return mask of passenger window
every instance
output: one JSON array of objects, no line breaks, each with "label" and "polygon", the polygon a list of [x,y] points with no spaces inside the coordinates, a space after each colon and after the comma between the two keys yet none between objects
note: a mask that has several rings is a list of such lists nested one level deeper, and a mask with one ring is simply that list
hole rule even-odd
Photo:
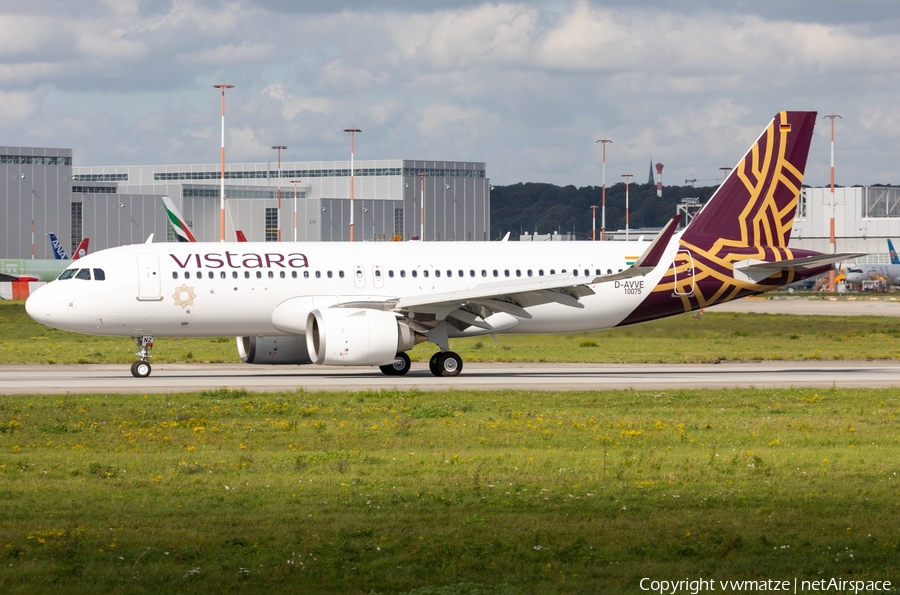
[{"label": "passenger window", "polygon": [[286,275],[285,271],[280,271],[280,278],[284,279],[286,276]]},{"label": "passenger window", "polygon": [[89,269],[80,269],[75,276],[76,279],[86,280],[90,280],[91,278]]},{"label": "passenger window", "polygon": [[393,270],[389,270],[388,272],[388,276],[391,278],[395,277],[394,276],[394,272]]},{"label": "passenger window", "polygon": [[527,275],[528,277],[532,277],[532,270],[530,269],[527,270]]},{"label": "passenger window", "polygon": [[510,274],[509,270],[504,270],[504,276],[509,278]]},{"label": "passenger window", "polygon": [[262,272],[260,271],[256,271],[256,277],[257,279],[261,279],[262,277]]},{"label": "passenger window", "polygon": [[[72,278],[77,273],[77,269],[67,269],[59,276],[58,280],[64,280]],[[173,273],[174,278],[177,278],[177,272]]]},{"label": "passenger window", "polygon": [[475,277],[475,272],[474,270],[470,270],[470,277]]},{"label": "passenger window", "polygon": [[327,271],[327,277],[332,279],[333,275],[332,271]]},{"label": "passenger window", "polygon": [[590,275],[589,269],[585,269],[584,272],[584,276],[586,276],[586,277]]},{"label": "passenger window", "polygon": [[549,273],[550,275],[554,275],[555,273],[555,269],[550,269]]},{"label": "passenger window", "polygon": [[412,270],[411,273],[412,277],[417,277],[417,270]]},{"label": "passenger window", "polygon": [[496,269],[492,271],[494,277],[498,277],[498,272]]},{"label": "passenger window", "polygon": [[214,279],[214,272],[210,271],[208,273],[208,278],[210,279]]},{"label": "passenger window", "polygon": [[458,276],[460,277],[464,277],[464,271],[462,270],[458,270]]},{"label": "passenger window", "polygon": [[423,276],[427,278],[429,276],[429,272],[427,269],[423,271]]},{"label": "passenger window", "polygon": [[315,277],[317,278],[321,278],[321,273],[320,271],[316,271],[315,273]]},{"label": "passenger window", "polygon": [[248,271],[244,271],[244,277],[245,279],[249,279],[250,277],[250,272]]},{"label": "passenger window", "polygon": [[197,271],[196,273],[196,277],[197,279],[201,279],[203,278],[202,271]]},{"label": "passenger window", "polygon": [[[178,277],[178,272],[176,271],[175,270],[172,274],[173,279],[177,279]],[[62,276],[61,276],[60,278],[66,278]],[[65,272],[62,274],[65,275]]]},{"label": "passenger window", "polygon": [[521,270],[517,269],[516,272],[516,277],[521,277]]},{"label": "passenger window", "polygon": [[405,278],[406,274],[405,270],[401,270],[400,272],[400,276],[401,278]]},{"label": "passenger window", "polygon": [[538,271],[539,276],[543,276],[544,274],[544,273],[543,269],[539,269],[539,273]]},{"label": "passenger window", "polygon": [[[578,275],[578,270],[576,269],[574,270],[573,271],[573,276],[577,277]],[[565,272],[564,270],[563,272]]]},{"label": "passenger window", "polygon": [[304,271],[303,273],[303,277],[306,279],[310,278],[309,277],[309,271]]},{"label": "passenger window", "polygon": [[237,271],[233,271],[232,273],[232,277],[233,279],[237,279],[238,277],[238,273]]},{"label": "passenger window", "polygon": [[226,277],[226,273],[223,271],[220,272],[220,277],[221,279],[225,279]]},{"label": "passenger window", "polygon": [[612,269],[607,269],[607,274],[612,274]]},{"label": "passenger window", "polygon": [[601,271],[601,269],[596,269],[595,275],[598,276],[602,274]]},{"label": "passenger window", "polygon": [[[380,269],[376,269],[375,272],[375,277],[377,278],[381,278],[382,276],[381,270]],[[359,276],[361,277],[361,272]]]},{"label": "passenger window", "polygon": [[[342,270],[340,271],[338,271],[338,275],[340,278],[344,278],[344,271]],[[361,277],[361,272],[360,275]]]},{"label": "passenger window", "polygon": [[268,271],[268,275],[267,275],[269,279],[273,279],[274,277],[274,271]]},{"label": "passenger window", "polygon": [[486,278],[487,274],[486,270],[482,270],[481,272],[481,276]]},{"label": "passenger window", "polygon": [[184,273],[184,277],[185,279],[189,279],[191,277],[190,272],[186,271]]},{"label": "passenger window", "polygon": [[440,270],[435,270],[435,275],[436,277],[440,277]]},{"label": "passenger window", "polygon": [[299,276],[298,275],[296,270],[291,272],[291,276],[294,280],[295,279]]},{"label": "passenger window", "polygon": [[103,269],[100,269],[97,268],[93,269],[94,280],[103,281],[105,280],[105,273]]}]

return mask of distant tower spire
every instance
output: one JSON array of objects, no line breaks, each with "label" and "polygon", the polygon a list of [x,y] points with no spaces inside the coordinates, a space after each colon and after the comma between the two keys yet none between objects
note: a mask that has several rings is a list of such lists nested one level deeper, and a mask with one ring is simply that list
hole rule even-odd
[{"label": "distant tower spire", "polygon": [[650,162],[648,184],[652,186],[655,182],[654,175],[654,168],[652,158],[651,158]]}]

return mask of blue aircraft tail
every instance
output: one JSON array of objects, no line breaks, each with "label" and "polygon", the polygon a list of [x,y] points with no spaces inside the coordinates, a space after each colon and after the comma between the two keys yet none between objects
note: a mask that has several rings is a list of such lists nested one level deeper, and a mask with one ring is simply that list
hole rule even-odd
[{"label": "blue aircraft tail", "polygon": [[55,233],[48,233],[49,238],[51,245],[53,249],[54,258],[58,260],[68,260],[69,257],[65,250],[59,241]]},{"label": "blue aircraft tail", "polygon": [[898,256],[890,239],[887,240],[889,250],[890,258],[890,263],[893,264],[900,265],[900,259]]}]

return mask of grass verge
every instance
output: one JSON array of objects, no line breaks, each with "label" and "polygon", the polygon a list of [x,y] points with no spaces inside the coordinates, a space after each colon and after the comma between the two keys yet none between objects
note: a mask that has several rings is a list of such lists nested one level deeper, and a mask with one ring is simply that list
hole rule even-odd
[{"label": "grass verge", "polygon": [[894,390],[755,390],[555,393],[543,392],[397,392],[256,394],[225,388],[196,393],[154,395],[0,396],[0,593],[56,592],[203,593],[237,591],[280,593],[638,593],[640,579],[830,579],[895,580],[900,579],[900,483],[897,475],[900,399]]}]

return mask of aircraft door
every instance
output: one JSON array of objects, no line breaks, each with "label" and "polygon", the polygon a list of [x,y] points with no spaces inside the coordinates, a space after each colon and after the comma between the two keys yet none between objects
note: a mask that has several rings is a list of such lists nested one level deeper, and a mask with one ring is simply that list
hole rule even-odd
[{"label": "aircraft door", "polygon": [[375,288],[382,288],[384,285],[383,271],[380,265],[373,265],[373,284]]},{"label": "aircraft door", "polygon": [[690,252],[686,250],[679,250],[674,259],[674,291],[673,295],[679,297],[685,297],[693,295],[695,286],[694,271],[694,264],[692,256]]},{"label": "aircraft door", "polygon": [[161,295],[161,281],[160,277],[158,255],[156,254],[136,254],[137,259],[138,277],[138,301],[160,301],[163,299]]},{"label": "aircraft door", "polygon": [[357,265],[354,268],[354,280],[355,288],[359,289],[365,287],[365,276],[364,267]]}]

